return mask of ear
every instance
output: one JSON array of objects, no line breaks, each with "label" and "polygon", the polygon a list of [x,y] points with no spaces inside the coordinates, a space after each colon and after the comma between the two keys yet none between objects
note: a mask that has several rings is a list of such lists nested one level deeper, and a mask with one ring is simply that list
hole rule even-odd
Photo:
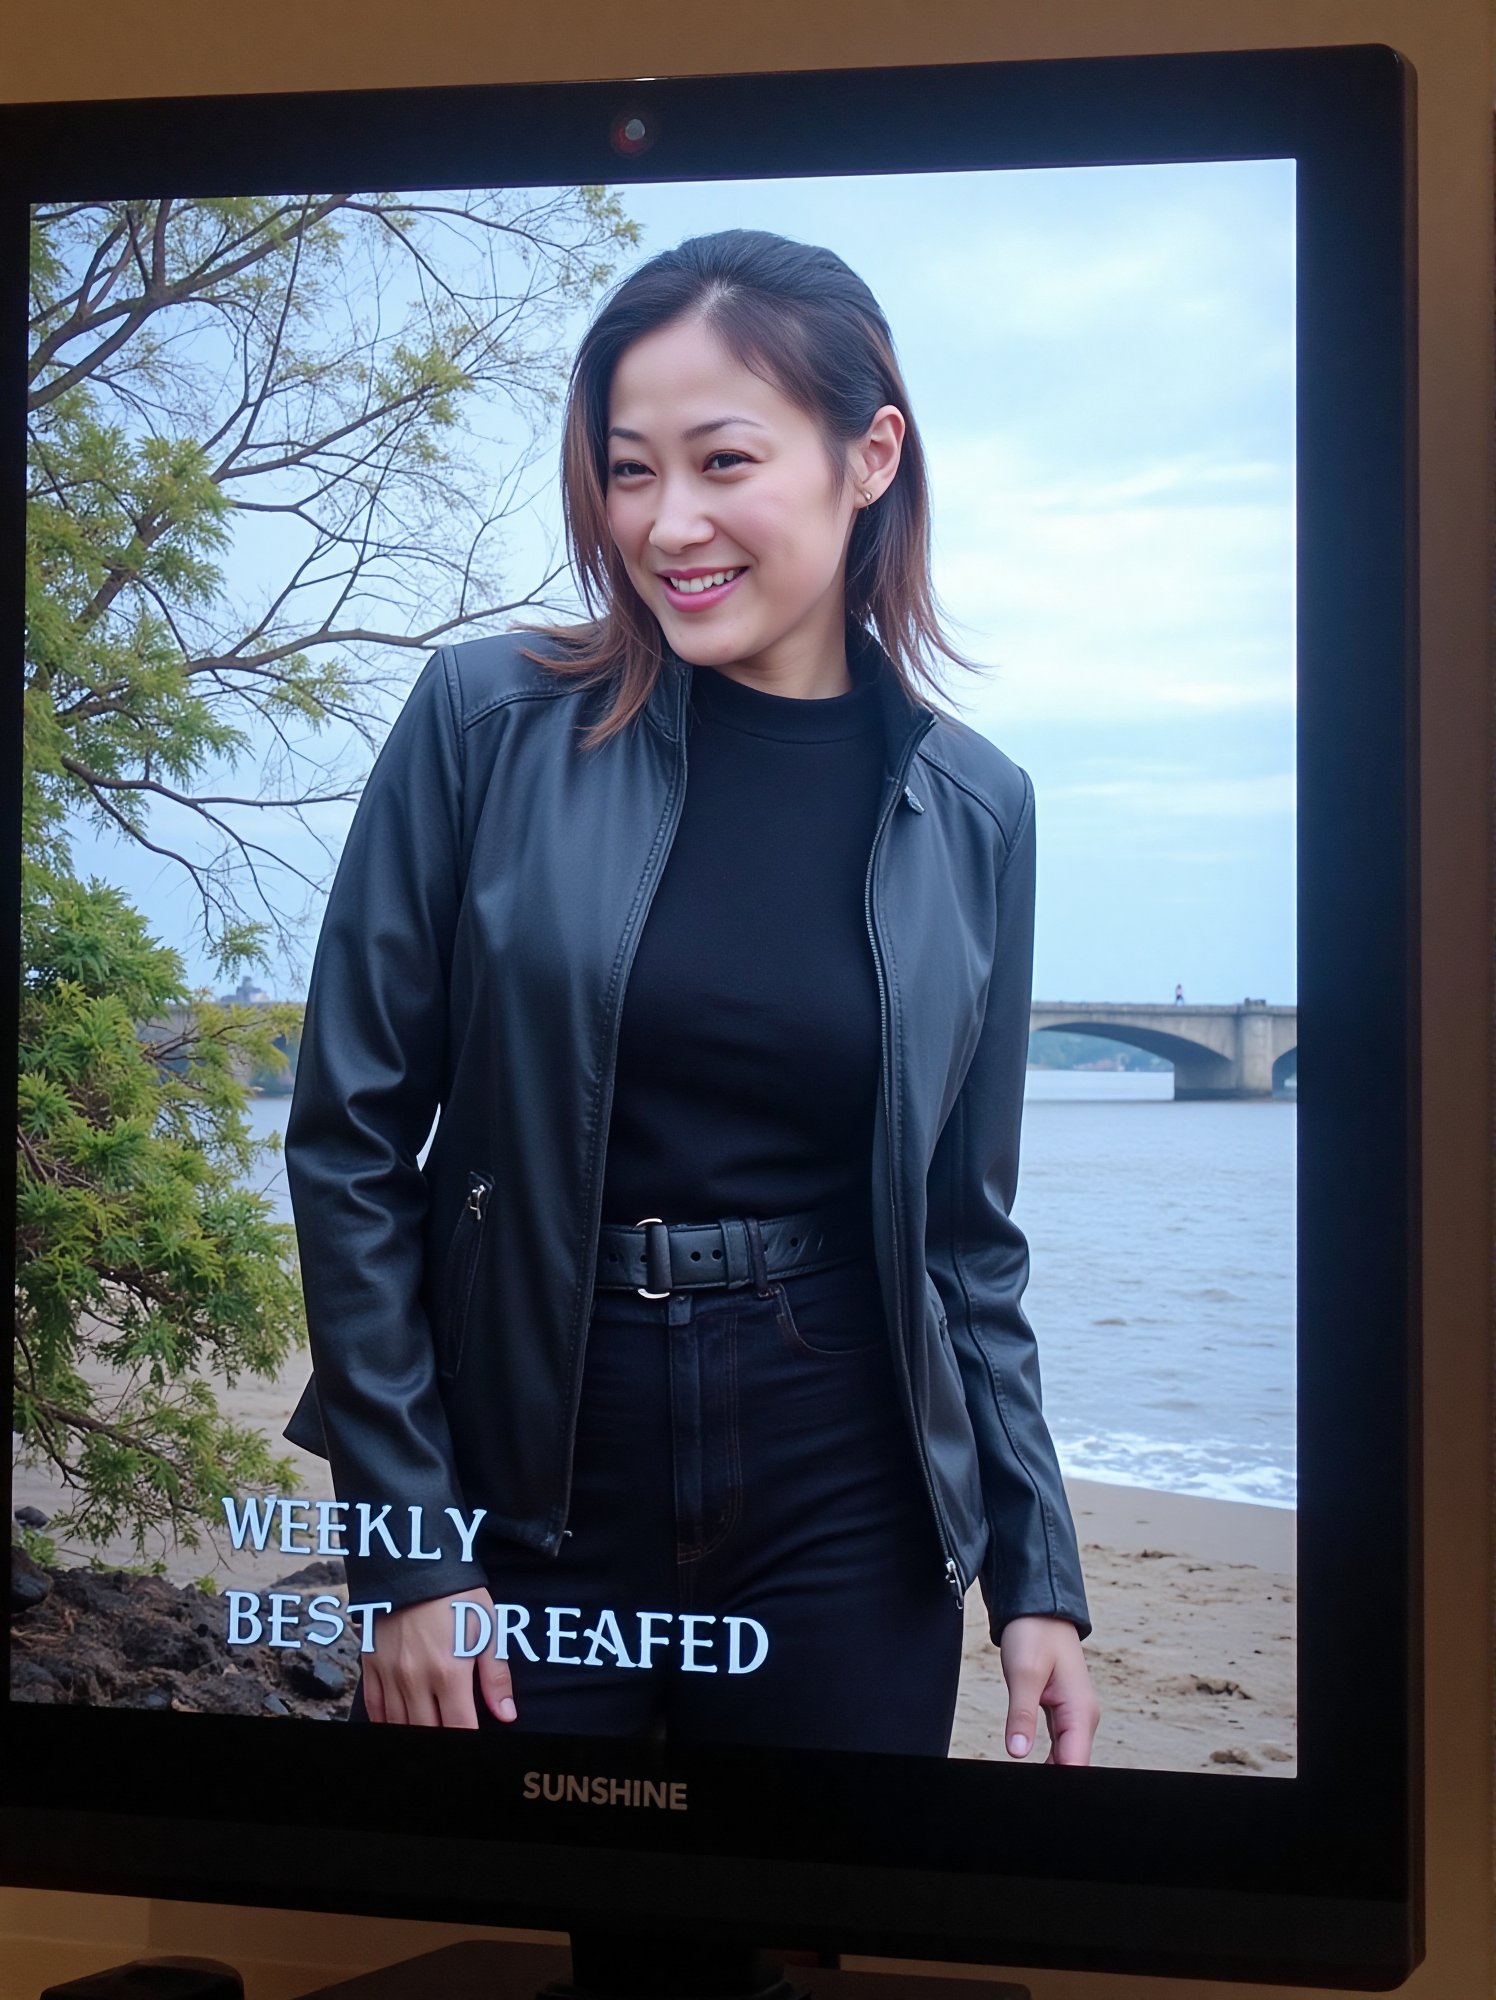
[{"label": "ear", "polygon": [[850,448],[855,491],[870,490],[876,501],[892,482],[899,464],[907,420],[894,404],[885,404],[876,412],[868,431]]}]

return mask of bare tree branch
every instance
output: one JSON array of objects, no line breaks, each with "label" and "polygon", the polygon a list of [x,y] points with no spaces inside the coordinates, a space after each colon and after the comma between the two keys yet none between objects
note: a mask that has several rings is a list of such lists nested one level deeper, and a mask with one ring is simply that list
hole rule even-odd
[{"label": "bare tree branch", "polygon": [[[262,864],[275,863],[315,896],[319,883],[224,820],[217,808],[291,811],[325,854],[328,844],[302,813],[357,797],[360,784],[310,757],[291,725],[348,727],[372,750],[387,727],[387,698],[403,686],[395,662],[489,623],[572,606],[553,597],[568,568],[552,546],[529,588],[500,575],[501,527],[531,504],[525,488],[564,385],[569,326],[638,231],[606,189],[485,190],[412,200],[385,193],[54,204],[31,211],[50,253],[33,280],[28,517],[37,564],[64,624],[28,631],[27,673],[60,740],[32,781],[69,811],[93,810],[150,853],[184,869],[199,901],[204,938],[221,925],[242,937],[241,876],[288,950],[292,928],[271,902]],[[223,846],[207,863],[163,841],[142,813],[156,803],[192,810]],[[196,781],[254,751],[263,784],[207,793]],[[230,579],[266,576],[261,603],[244,606]],[[237,565],[241,545],[276,552],[250,572]]]}]

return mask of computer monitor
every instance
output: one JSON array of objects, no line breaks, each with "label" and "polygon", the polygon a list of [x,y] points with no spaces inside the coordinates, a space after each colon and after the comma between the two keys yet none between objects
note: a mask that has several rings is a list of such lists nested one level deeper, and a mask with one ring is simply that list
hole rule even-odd
[{"label": "computer monitor", "polygon": [[[12,1597],[3,1864],[11,1882],[816,1950],[1389,1988],[1421,1957],[1413,73],[1396,50],[1357,48],[3,107],[4,606],[11,643],[6,882],[18,1059]],[[697,1215],[608,1215],[600,1186],[626,989],[681,818],[695,690],[716,691],[713,800],[809,748],[842,785],[862,743],[877,826],[859,908],[869,1174],[868,1237],[809,1266],[795,1237]],[[605,466],[582,390],[561,457],[572,359],[651,258],[726,231],[782,272],[810,244],[865,353],[860,282],[891,330],[900,393],[849,419],[862,489],[827,488],[849,537],[845,671],[803,559],[822,545],[785,441],[822,406],[783,369],[747,371],[788,430],[666,442],[635,421],[632,464]],[[799,1477],[887,1498],[936,1581],[905,1620],[894,1569],[826,1584],[750,1562],[729,1593],[707,1566],[789,1429]],[[655,1602],[629,1567],[603,1609],[573,1593],[576,1518],[523,1480],[567,1455],[603,1312],[617,1353],[655,1376],[613,1415],[624,1497],[663,1508]],[[454,1613],[449,1657],[505,1661],[527,1716],[470,1728],[343,1725],[397,1610],[472,1597],[481,1521],[534,1585]],[[589,477],[598,479],[639,702],[600,749],[559,728],[565,628],[600,613],[575,563]],[[812,895],[845,828],[814,780],[784,937],[665,1053],[773,1046],[778,966],[838,964]],[[901,1736],[877,1697],[881,1647],[942,1616],[954,1711]],[[1077,1641],[1093,1694],[1016,1745],[1008,1682],[1046,1619]],[[696,608],[662,574],[733,539],[781,593]],[[836,1432],[877,1378],[912,1428],[877,1481]],[[825,1679],[802,1667],[777,1723],[749,1690],[797,1619],[819,1634]],[[704,349],[654,344],[629,407],[676,414]],[[791,1036],[796,1102],[840,1161],[835,1036],[817,1089]],[[542,1708],[538,1693],[589,1671],[649,1692],[629,1710]],[[895,769],[856,728],[804,731],[819,698],[827,718],[913,717]],[[643,1283],[600,1281],[603,1227],[636,1231]],[[855,1341],[845,1292],[808,1339],[815,1278],[864,1282]],[[711,1140],[733,1115],[695,1085],[670,1101]],[[918,675],[936,621],[975,670]],[[432,1439],[489,1439],[453,1487]],[[698,1288],[689,1259],[722,1251],[730,1283]],[[925,1273],[899,1261],[926,1209]]]}]

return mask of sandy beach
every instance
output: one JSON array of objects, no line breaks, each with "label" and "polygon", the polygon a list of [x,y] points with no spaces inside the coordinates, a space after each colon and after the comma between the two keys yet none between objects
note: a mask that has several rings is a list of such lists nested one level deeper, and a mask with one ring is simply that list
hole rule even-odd
[{"label": "sandy beach", "polygon": [[[1066,1485],[1079,1536],[1093,1629],[1084,1651],[1103,1713],[1091,1760],[1097,1766],[1291,1776],[1296,1768],[1295,1512],[1284,1509],[1073,1478]],[[1003,1761],[1007,1697],[998,1651],[989,1639],[980,1591],[973,1587],[966,1604],[967,1642],[951,1755]],[[295,1463],[303,1495],[332,1497],[325,1463],[279,1438],[306,1377],[306,1357],[297,1357],[277,1383],[243,1383],[228,1400],[239,1419],[259,1423]],[[265,1588],[295,1570],[304,1557],[233,1552],[220,1534],[217,1546],[163,1553],[167,1575],[181,1583],[213,1571],[221,1587]],[[34,1505],[50,1515],[62,1502],[58,1488],[42,1469],[20,1469],[15,1476],[13,1506]],[[129,1545],[93,1552],[106,1563],[133,1567],[143,1560]],[[1027,1761],[1042,1761],[1049,1744],[1043,1726]],[[63,1561],[85,1561],[84,1551],[61,1551]]]},{"label": "sandy beach", "polygon": [[[1079,1536],[1093,1631],[1083,1647],[1102,1714],[1090,1761],[1097,1766],[1293,1776],[1296,1766],[1295,1511],[1073,1478],[1065,1484]],[[967,1596],[967,1642],[952,1750],[954,1756],[1006,1760],[1003,1736],[1007,1699],[998,1652],[988,1636],[980,1592]],[[1039,1742],[1025,1761],[1043,1760],[1049,1746],[1042,1724]]]}]

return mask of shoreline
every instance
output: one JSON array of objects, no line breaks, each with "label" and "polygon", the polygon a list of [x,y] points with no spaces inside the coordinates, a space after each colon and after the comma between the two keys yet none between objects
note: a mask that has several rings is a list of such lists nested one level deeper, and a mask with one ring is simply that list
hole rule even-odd
[{"label": "shoreline", "polygon": [[[1081,1478],[1064,1478],[1077,1532],[1093,1632],[1084,1643],[1085,1662],[1103,1712],[1090,1761],[1112,1767],[1292,1776],[1296,1768],[1296,1509]],[[951,1756],[1008,1761],[1003,1739],[1007,1697],[998,1650],[990,1641],[979,1587],[967,1596],[965,1645]],[[277,1382],[243,1382],[229,1400],[235,1417],[258,1425],[293,1462],[306,1498],[332,1497],[327,1464],[279,1438],[305,1381],[306,1356],[297,1355]],[[167,1578],[181,1584],[211,1573],[220,1587],[266,1588],[310,1560],[305,1554],[233,1552],[223,1532],[197,1550],[162,1551]],[[61,1490],[43,1467],[16,1471],[11,1507],[34,1505],[50,1515],[62,1505]],[[125,1542],[92,1553],[102,1567],[132,1567],[143,1560]],[[1026,1762],[1041,1764],[1049,1749],[1043,1720]],[[91,1553],[60,1550],[64,1566],[85,1566]]]}]

